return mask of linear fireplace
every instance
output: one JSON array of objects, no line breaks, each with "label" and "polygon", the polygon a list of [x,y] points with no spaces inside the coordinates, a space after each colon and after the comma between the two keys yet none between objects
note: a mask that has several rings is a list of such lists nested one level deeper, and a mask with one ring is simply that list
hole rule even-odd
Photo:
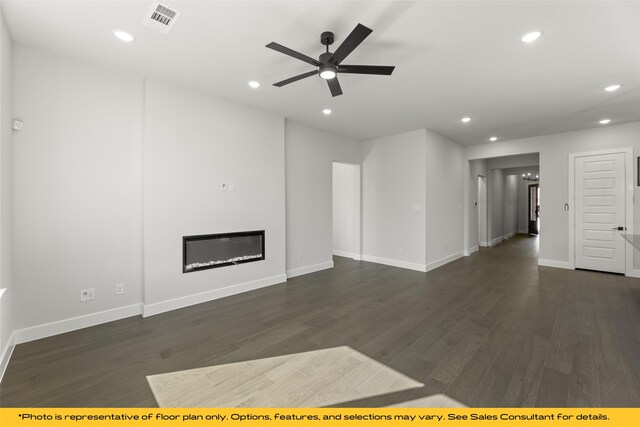
[{"label": "linear fireplace", "polygon": [[256,261],[265,260],[265,230],[240,232],[205,235],[183,236],[183,273]]}]

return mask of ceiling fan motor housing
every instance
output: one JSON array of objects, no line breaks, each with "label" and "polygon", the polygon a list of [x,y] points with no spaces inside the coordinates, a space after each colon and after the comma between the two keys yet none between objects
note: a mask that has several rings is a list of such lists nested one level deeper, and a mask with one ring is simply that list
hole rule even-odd
[{"label": "ceiling fan motor housing", "polygon": [[331,31],[326,31],[321,34],[321,43],[326,46],[333,44],[334,40],[334,35]]}]

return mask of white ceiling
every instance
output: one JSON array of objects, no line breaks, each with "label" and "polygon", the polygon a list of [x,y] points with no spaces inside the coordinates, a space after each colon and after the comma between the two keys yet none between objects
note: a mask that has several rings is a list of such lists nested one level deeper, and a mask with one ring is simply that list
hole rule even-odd
[{"label": "white ceiling", "polygon": [[[609,116],[614,124],[640,120],[640,1],[273,1],[206,1],[166,0],[166,4],[183,13],[168,36],[156,33],[140,24],[152,1],[56,1],[3,0],[2,7],[13,41],[125,73],[168,80],[238,102],[283,115],[298,122],[362,140],[425,127],[464,145],[486,143],[492,134],[501,137],[498,141],[596,127],[599,119]],[[393,76],[339,75],[344,95],[332,99],[325,82],[315,76],[278,89],[271,84],[312,69],[309,65],[264,47],[271,40],[316,58],[324,50],[318,39],[322,31],[334,31],[337,47],[358,22],[373,29],[373,33],[343,62],[347,64],[396,65]],[[532,29],[543,29],[544,36],[530,45],[519,42],[522,35]],[[111,31],[116,28],[127,30],[137,38],[129,45],[116,40]],[[602,91],[606,85],[619,82],[625,86],[613,94]],[[263,83],[256,91],[247,87],[249,79]],[[469,114],[473,122],[463,125],[459,118]],[[326,117],[320,111],[330,107],[335,113]]]}]

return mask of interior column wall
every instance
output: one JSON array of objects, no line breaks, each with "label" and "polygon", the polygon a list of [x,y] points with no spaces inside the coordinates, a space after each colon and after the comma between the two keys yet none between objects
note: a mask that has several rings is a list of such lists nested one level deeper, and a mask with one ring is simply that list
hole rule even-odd
[{"label": "interior column wall", "polygon": [[425,129],[362,142],[362,151],[363,245],[363,259],[417,270],[426,271],[426,218],[425,207],[427,190],[425,161],[427,154]]},{"label": "interior column wall", "polygon": [[12,173],[12,132],[11,125],[13,105],[12,84],[12,42],[0,10],[0,379],[8,360],[8,356],[12,348],[12,335],[14,327],[14,301],[13,260],[13,237],[12,188],[13,184]]}]

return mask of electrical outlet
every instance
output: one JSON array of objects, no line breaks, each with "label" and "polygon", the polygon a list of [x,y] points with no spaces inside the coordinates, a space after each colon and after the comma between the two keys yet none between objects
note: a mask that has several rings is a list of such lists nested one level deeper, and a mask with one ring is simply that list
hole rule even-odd
[{"label": "electrical outlet", "polygon": [[81,294],[80,301],[82,302],[95,299],[95,288],[91,288],[87,289],[81,290]]},{"label": "electrical outlet", "polygon": [[401,247],[399,247],[398,250],[399,255],[404,255],[404,249]]},{"label": "electrical outlet", "polygon": [[115,291],[116,295],[120,295],[124,294],[124,284],[122,283],[115,285]]}]

